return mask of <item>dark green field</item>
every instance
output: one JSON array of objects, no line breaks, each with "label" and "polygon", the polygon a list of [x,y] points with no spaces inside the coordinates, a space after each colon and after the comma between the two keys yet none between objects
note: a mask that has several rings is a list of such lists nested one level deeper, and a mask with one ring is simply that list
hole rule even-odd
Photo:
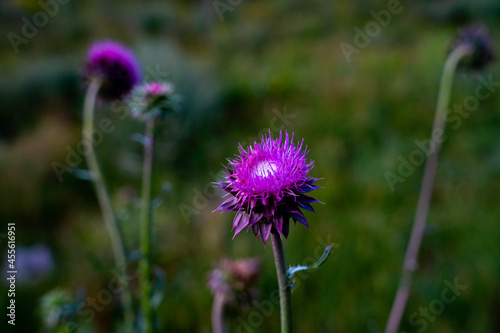
[{"label": "dark green field", "polygon": [[[55,261],[50,273],[43,278],[16,282],[16,327],[9,326],[2,310],[1,332],[45,332],[38,310],[39,298],[52,289],[65,289],[75,296],[96,298],[101,290],[108,288],[113,260],[109,241],[91,183],[65,172],[60,182],[53,169],[53,162],[67,163],[68,147],[75,150],[81,138],[81,119],[84,90],[79,76],[87,47],[96,40],[111,38],[130,46],[139,56],[146,80],[165,79],[174,83],[183,98],[181,112],[162,123],[155,154],[153,193],[159,194],[165,182],[172,186],[154,217],[153,261],[165,274],[164,298],[157,313],[161,332],[211,332],[210,311],[212,296],[207,286],[207,273],[220,258],[262,257],[263,271],[259,283],[260,305],[229,318],[229,332],[279,332],[279,306],[269,300],[277,285],[271,246],[244,232],[232,239],[232,213],[211,213],[224,199],[212,188],[226,160],[238,152],[238,143],[251,144],[270,128],[275,133],[285,128],[308,145],[310,159],[316,162],[310,176],[321,179],[316,214],[306,212],[311,229],[292,224],[288,240],[284,243],[288,264],[295,265],[317,257],[328,243],[337,245],[322,269],[297,279],[293,299],[295,332],[383,332],[396,289],[417,202],[424,162],[409,163],[420,142],[430,136],[441,71],[450,45],[459,26],[478,21],[488,26],[495,41],[500,41],[500,5],[495,1],[402,1],[397,12],[347,59],[340,46],[343,42],[355,46],[356,31],[375,21],[373,13],[388,9],[390,1],[168,1],[99,1],[58,3],[58,11],[26,39],[23,17],[32,23],[34,15],[44,10],[35,0],[11,0],[0,3],[0,217],[3,234],[7,233],[7,223],[16,223],[16,246],[48,245]],[[459,71],[455,78],[446,137],[441,153],[426,234],[420,251],[419,264],[401,326],[404,332],[500,332],[500,202],[500,64],[496,63],[476,75]],[[97,120],[109,116],[117,127],[96,148],[117,211],[128,209],[121,224],[132,270],[137,264],[139,209],[132,201],[140,194],[142,150],[131,134],[144,128],[128,117],[122,118],[104,103],[97,110]],[[121,312],[117,296],[111,302],[77,317],[81,332],[120,332]],[[489,79],[491,94],[468,113],[459,113],[452,105],[463,105]],[[463,287],[449,303],[439,302],[444,289],[455,281]],[[397,174],[403,160],[407,162],[404,181],[389,185],[386,172]],[[7,307],[7,283],[2,281],[0,306]],[[2,263],[6,260],[6,238],[1,239]],[[231,8],[219,15],[214,7],[221,3]],[[23,39],[13,46],[11,32]],[[86,169],[84,160],[77,167]]]}]

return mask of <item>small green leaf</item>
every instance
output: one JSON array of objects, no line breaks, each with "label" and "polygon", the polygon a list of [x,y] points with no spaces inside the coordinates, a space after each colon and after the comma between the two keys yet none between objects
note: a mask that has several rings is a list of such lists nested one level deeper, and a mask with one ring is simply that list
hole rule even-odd
[{"label": "small green leaf", "polygon": [[147,142],[146,136],[140,133],[132,133],[131,137],[132,141],[134,141],[144,146],[146,145],[146,140]]},{"label": "small green leaf", "polygon": [[296,266],[292,266],[288,269],[287,274],[287,278],[290,279],[293,277],[296,272],[303,271],[314,271],[321,267],[326,261],[329,256],[333,250],[334,244],[333,244],[326,247],[322,255],[317,261],[312,264],[308,266],[304,266],[300,265]]}]

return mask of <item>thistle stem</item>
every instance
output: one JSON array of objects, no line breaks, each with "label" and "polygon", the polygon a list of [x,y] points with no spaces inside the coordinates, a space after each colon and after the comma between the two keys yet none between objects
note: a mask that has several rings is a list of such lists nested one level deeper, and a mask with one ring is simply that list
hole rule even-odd
[{"label": "thistle stem", "polygon": [[[127,267],[126,262],[125,252],[119,228],[117,224],[108,192],[97,161],[94,146],[90,141],[94,128],[94,115],[95,101],[102,82],[97,79],[92,79],[87,89],[84,101],[83,128],[82,131],[83,140],[88,140],[90,144],[87,145],[89,150],[85,157],[95,188],[99,205],[101,209],[112,247],[116,269],[120,272],[126,272]],[[123,278],[124,288],[123,296],[125,322],[128,332],[133,332],[134,318],[131,294],[127,280]]]},{"label": "thistle stem", "polygon": [[152,218],[151,207],[151,185],[154,143],[154,119],[150,119],[146,121],[145,149],[143,167],[141,210],[140,236],[141,256],[140,264],[141,280],[141,306],[144,318],[143,323],[143,332],[148,333],[153,332],[153,311],[151,305],[151,296],[152,292],[151,281],[150,253],[151,229]]},{"label": "thistle stem", "polygon": [[279,233],[271,232],[272,244],[277,274],[279,288],[280,302],[281,333],[292,333],[292,318],[291,295],[291,291],[290,282],[287,276],[286,261],[282,241]]},{"label": "thistle stem", "polygon": [[447,116],[447,108],[449,103],[453,82],[454,73],[460,60],[465,56],[470,55],[471,49],[466,46],[462,46],[453,50],[449,55],[445,63],[441,79],[438,98],[432,132],[431,133],[431,148],[429,157],[426,161],[421,190],[419,196],[416,213],[410,237],[409,244],[405,256],[400,280],[398,288],[389,317],[386,328],[385,333],[396,333],[400,325],[401,320],[409,295],[412,276],[418,265],[417,262],[419,250],[425,230],[438,162],[438,156],[442,145]]},{"label": "thistle stem", "polygon": [[212,307],[211,317],[212,321],[212,327],[213,333],[224,333],[224,308],[226,301],[224,296],[216,293],[214,299]]}]

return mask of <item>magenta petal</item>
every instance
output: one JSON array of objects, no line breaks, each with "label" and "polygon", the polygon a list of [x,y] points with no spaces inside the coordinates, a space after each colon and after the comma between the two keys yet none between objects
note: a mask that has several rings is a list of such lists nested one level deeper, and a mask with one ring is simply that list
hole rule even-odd
[{"label": "magenta petal", "polygon": [[260,233],[260,231],[259,224],[254,224],[252,227],[252,229],[257,239],[259,237]]},{"label": "magenta petal", "polygon": [[291,215],[293,214],[298,215],[304,217],[304,215],[300,209],[296,204],[295,205],[287,207],[287,212]]},{"label": "magenta petal", "polygon": [[235,229],[238,225],[240,221],[242,216],[245,213],[241,212],[238,212],[235,217],[233,221],[232,229]]},{"label": "magenta petal", "polygon": [[252,198],[251,200],[250,198],[250,202],[249,206],[250,210],[252,210],[256,207],[257,203],[258,200],[256,198]]},{"label": "magenta petal", "polygon": [[301,188],[300,191],[300,193],[307,193],[320,188],[319,186],[315,185],[306,185],[306,186]]},{"label": "magenta petal", "polygon": [[287,218],[286,217],[283,223],[283,230],[282,234],[287,238],[289,233],[289,219]]},{"label": "magenta petal", "polygon": [[308,228],[309,228],[309,226],[306,218],[302,215],[297,214],[293,213],[291,214],[290,214],[294,221],[298,221],[299,222]]},{"label": "magenta petal", "polygon": [[216,211],[221,210],[227,211],[228,210],[233,210],[231,209],[235,207],[231,207],[236,204],[235,200],[236,201],[234,197],[231,197],[223,202],[216,210]]},{"label": "magenta petal", "polygon": [[262,219],[263,215],[262,213],[256,213],[256,212],[252,214],[250,219],[249,221],[249,225],[252,226],[254,225]]},{"label": "magenta petal", "polygon": [[273,225],[276,230],[280,235],[282,234],[283,226],[283,217],[281,214],[273,219],[272,220]]},{"label": "magenta petal", "polygon": [[237,226],[235,231],[235,235],[237,234],[247,226],[248,226],[249,222],[249,216],[245,213],[241,213],[242,216]]},{"label": "magenta petal", "polygon": [[304,194],[300,196],[299,202],[304,203],[315,203],[313,202],[319,203],[320,201],[312,197],[308,196]]},{"label": "magenta petal", "polygon": [[300,208],[302,208],[308,210],[312,212],[316,212],[315,211],[312,206],[308,203],[301,203],[299,202],[298,204]]},{"label": "magenta petal", "polygon": [[264,244],[266,244],[269,237],[270,233],[272,229],[272,224],[270,223],[259,223],[261,235],[263,240]]}]

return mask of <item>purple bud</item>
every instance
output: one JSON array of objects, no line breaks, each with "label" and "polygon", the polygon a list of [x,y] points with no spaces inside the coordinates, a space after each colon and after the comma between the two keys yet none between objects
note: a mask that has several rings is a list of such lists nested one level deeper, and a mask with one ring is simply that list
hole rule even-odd
[{"label": "purple bud", "polygon": [[464,58],[460,64],[464,67],[473,70],[480,70],[488,66],[493,61],[495,56],[493,46],[493,41],[487,28],[480,24],[473,24],[462,28],[458,31],[458,35],[450,48],[450,52],[460,46],[466,46],[470,47],[472,51],[471,55]]}]

